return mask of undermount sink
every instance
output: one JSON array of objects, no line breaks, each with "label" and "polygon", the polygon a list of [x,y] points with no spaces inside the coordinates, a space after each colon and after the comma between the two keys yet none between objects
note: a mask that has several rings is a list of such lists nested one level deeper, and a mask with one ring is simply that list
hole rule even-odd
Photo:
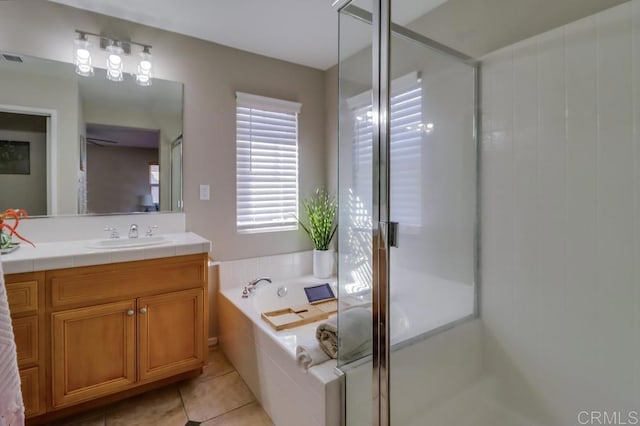
[{"label": "undermount sink", "polygon": [[86,246],[89,248],[108,249],[138,247],[142,247],[155,245],[164,243],[169,241],[163,236],[153,236],[149,237],[129,238],[124,238],[101,240],[93,242]]}]

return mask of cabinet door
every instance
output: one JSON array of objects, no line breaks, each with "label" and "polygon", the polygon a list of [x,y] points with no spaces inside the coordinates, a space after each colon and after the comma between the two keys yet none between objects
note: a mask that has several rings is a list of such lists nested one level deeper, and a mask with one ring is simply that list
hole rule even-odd
[{"label": "cabinet door", "polygon": [[205,338],[204,333],[204,306],[203,289],[199,288],[156,296],[146,297],[138,299],[139,366],[139,381],[148,382],[198,368],[204,365]]},{"label": "cabinet door", "polygon": [[41,405],[39,382],[39,370],[37,366],[32,368],[20,370],[21,388],[24,406],[25,406],[25,416],[28,418],[43,413],[44,404]]},{"label": "cabinet door", "polygon": [[37,363],[39,358],[39,353],[38,349],[39,343],[38,316],[30,316],[21,318],[13,319],[12,323],[17,354],[18,366],[21,368],[28,365]]},{"label": "cabinet door", "polygon": [[57,408],[92,399],[129,388],[135,383],[135,300],[126,301],[64,311],[52,314],[52,376],[53,406]]}]

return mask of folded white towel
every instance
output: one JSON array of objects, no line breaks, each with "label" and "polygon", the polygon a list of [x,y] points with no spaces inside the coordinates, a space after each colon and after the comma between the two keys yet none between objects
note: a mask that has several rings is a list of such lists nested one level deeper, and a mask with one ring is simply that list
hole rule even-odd
[{"label": "folded white towel", "polygon": [[20,379],[17,364],[17,357],[14,337],[9,310],[6,290],[4,282],[4,277],[0,260],[0,426],[23,426],[25,421],[24,416],[24,408],[20,385]]},{"label": "folded white towel", "polygon": [[321,364],[329,360],[330,358],[321,348],[317,342],[313,341],[311,342],[304,342],[296,347],[296,358],[298,367],[302,370],[306,372],[310,367]]},{"label": "folded white towel", "polygon": [[[369,309],[362,307],[353,307],[342,311],[336,316],[331,317],[326,321],[319,324],[316,331],[316,337],[323,351],[329,356],[334,359],[338,357],[338,352],[340,352],[340,360],[344,362],[352,361],[371,353],[372,349],[372,314]],[[340,330],[338,330],[338,322],[340,322]]]}]

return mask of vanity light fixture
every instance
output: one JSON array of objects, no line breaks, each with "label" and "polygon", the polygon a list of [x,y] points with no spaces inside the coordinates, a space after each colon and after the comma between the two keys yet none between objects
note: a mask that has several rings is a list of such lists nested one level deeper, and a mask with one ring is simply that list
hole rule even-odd
[{"label": "vanity light fixture", "polygon": [[79,75],[87,77],[94,75],[90,50],[90,45],[86,33],[80,32],[78,38],[74,40],[74,58],[75,72]]},{"label": "vanity light fixture", "polygon": [[151,85],[152,58],[150,51],[150,46],[144,46],[143,50],[140,54],[140,61],[138,65],[136,77],[136,83],[141,86],[147,86]]},{"label": "vanity light fixture", "polygon": [[118,42],[111,41],[113,42],[105,48],[108,54],[107,61],[107,68],[106,75],[107,79],[112,81],[117,82],[123,81],[123,65],[122,56],[124,53],[124,51]]},{"label": "vanity light fixture", "polygon": [[138,55],[139,61],[135,75],[135,80],[138,85],[143,86],[150,86],[152,83],[152,64],[151,45],[139,43],[133,41],[121,40],[111,37],[80,30],[76,30],[78,37],[74,42],[74,58],[75,72],[80,75],[88,77],[94,75],[91,56],[91,45],[88,39],[89,36],[97,38],[99,41],[98,45],[107,52],[106,73],[106,78],[111,81],[120,82],[124,80],[124,68],[125,56],[132,54],[132,47],[137,46],[142,49]]}]

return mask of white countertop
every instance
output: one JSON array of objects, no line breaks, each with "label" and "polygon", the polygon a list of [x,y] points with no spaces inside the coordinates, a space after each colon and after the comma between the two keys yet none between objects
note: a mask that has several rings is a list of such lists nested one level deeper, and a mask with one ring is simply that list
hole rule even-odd
[{"label": "white countertop", "polygon": [[[208,253],[211,249],[211,242],[192,232],[183,232],[181,233],[161,234],[168,241],[148,246],[107,249],[90,248],[89,246],[99,240],[79,240],[37,243],[35,248],[23,243],[19,249],[14,252],[0,256],[5,274],[28,272],[123,262],[202,253]],[[140,237],[141,241],[145,237]]]}]

